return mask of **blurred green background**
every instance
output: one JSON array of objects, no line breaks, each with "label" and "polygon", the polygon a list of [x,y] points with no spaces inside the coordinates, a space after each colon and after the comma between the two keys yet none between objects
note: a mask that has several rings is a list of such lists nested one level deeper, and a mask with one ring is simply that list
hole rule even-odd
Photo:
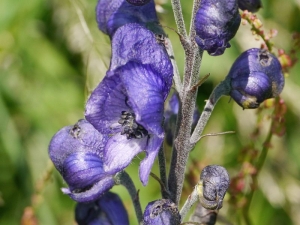
[{"label": "blurred green background", "polygon": [[[76,224],[74,220],[74,203],[69,197],[62,194],[59,188],[67,186],[48,159],[48,144],[54,133],[64,126],[76,123],[78,119],[83,117],[85,101],[89,93],[103,77],[109,65],[110,53],[110,39],[100,32],[95,21],[95,6],[98,1],[82,0],[52,0],[48,1],[36,0],[24,1],[0,0],[0,224],[6,225],[22,224],[31,225],[38,224],[45,225]],[[274,135],[267,159],[258,179],[258,187],[249,210],[249,214],[253,224],[300,224],[300,73],[300,63],[291,69],[281,96],[287,105],[286,122],[286,134],[280,138]],[[251,135],[257,126],[257,110],[243,110],[227,97],[223,97],[218,104],[204,132],[208,133],[234,130],[237,134],[203,138],[192,153],[187,172],[187,182],[184,193],[185,199],[196,183],[202,167],[208,164],[220,164],[227,168],[231,177],[236,176],[242,167],[241,154],[245,146],[252,145],[260,152],[269,127],[271,111],[266,110],[259,125],[260,133],[258,138],[253,139]],[[284,48],[287,53],[293,48],[292,33],[300,31],[300,0],[265,0],[258,16],[263,23],[266,31],[273,29],[278,30],[278,35],[272,40],[277,48]],[[219,57],[210,57],[205,52],[200,75],[211,74],[208,80],[200,89],[197,103],[201,110],[212,89],[225,77],[236,57],[243,51],[252,47],[260,47],[261,41],[257,40],[251,33],[249,25],[241,25],[236,37],[231,41],[232,47]],[[140,192],[140,197],[143,210],[148,202],[160,198],[158,182],[151,178],[148,187],[143,187],[138,178],[138,164],[144,155],[140,154],[127,169]],[[220,212],[220,216],[232,224],[243,224],[239,214],[239,206],[229,203],[231,195],[227,194],[223,209]],[[162,25],[176,29],[173,17],[170,1],[160,0],[157,7]],[[172,42],[180,71],[183,72],[184,56],[175,31],[165,28]],[[114,187],[112,191],[120,194],[130,215],[131,223],[137,225],[129,195],[123,187]],[[182,1],[187,28],[191,12],[192,1]],[[153,168],[153,173],[158,174],[157,162]],[[166,148],[166,154],[170,156],[170,149]],[[251,184],[251,179],[244,190]]]}]

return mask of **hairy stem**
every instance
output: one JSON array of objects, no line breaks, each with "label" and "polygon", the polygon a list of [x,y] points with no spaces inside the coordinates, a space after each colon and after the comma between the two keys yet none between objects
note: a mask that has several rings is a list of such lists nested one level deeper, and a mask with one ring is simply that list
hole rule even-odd
[{"label": "hairy stem", "polygon": [[180,96],[180,107],[178,115],[176,128],[175,133],[175,138],[173,147],[171,163],[169,177],[168,181],[169,185],[169,189],[171,193],[171,200],[178,204],[181,196],[184,180],[184,175],[189,153],[192,147],[189,142],[194,111],[197,94],[197,88],[193,88],[197,83],[199,79],[199,69],[201,61],[201,54],[199,54],[199,50],[188,40],[181,39],[182,44],[185,50],[186,62],[184,74],[184,80],[182,92]]},{"label": "hairy stem", "polygon": [[173,79],[175,86],[175,88],[179,94],[181,94],[182,88],[181,79],[180,75],[175,58],[173,49],[172,44],[169,38],[166,37],[165,39],[166,43],[165,48],[168,54],[172,64],[173,68],[173,75],[174,73]]},{"label": "hairy stem", "polygon": [[193,191],[188,197],[186,201],[180,211],[181,219],[182,222],[183,220],[190,209],[199,199],[198,192],[197,193],[197,188],[194,188]]},{"label": "hairy stem", "polygon": [[180,0],[171,0],[172,8],[173,8],[174,16],[177,27],[179,34],[185,38],[187,37],[187,34],[183,17],[183,15]]},{"label": "hairy stem", "polygon": [[190,139],[190,143],[194,146],[198,141],[201,137],[201,135],[207,123],[216,104],[220,98],[224,95],[228,95],[230,90],[230,86],[226,80],[224,80],[217,86],[215,88],[207,101],[203,111],[202,112],[199,120]]}]

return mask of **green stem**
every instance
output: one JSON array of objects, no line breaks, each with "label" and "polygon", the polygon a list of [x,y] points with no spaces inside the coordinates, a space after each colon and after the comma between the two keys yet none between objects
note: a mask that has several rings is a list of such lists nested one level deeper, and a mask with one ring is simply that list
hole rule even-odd
[{"label": "green stem", "polygon": [[188,212],[191,208],[199,199],[197,188],[195,187],[193,190],[193,191],[188,197],[186,201],[180,211],[181,219],[182,222]]},{"label": "green stem", "polygon": [[158,156],[159,167],[160,175],[160,179],[164,187],[162,187],[161,192],[162,196],[164,199],[169,197],[168,188],[168,184],[166,172],[166,161],[164,152],[163,145],[162,145],[159,151]]},{"label": "green stem", "polygon": [[138,191],[137,191],[133,182],[129,175],[124,171],[122,171],[115,176],[115,183],[118,184],[122,185],[126,188],[130,195],[133,203],[137,218],[139,224],[141,224],[143,220],[143,215],[139,199]]},{"label": "green stem", "polygon": [[207,123],[216,104],[220,98],[224,95],[228,95],[230,90],[230,88],[227,81],[225,80],[224,80],[217,86],[215,88],[207,101],[203,111],[202,112],[199,120],[190,139],[190,143],[194,146],[199,140],[204,129]]}]

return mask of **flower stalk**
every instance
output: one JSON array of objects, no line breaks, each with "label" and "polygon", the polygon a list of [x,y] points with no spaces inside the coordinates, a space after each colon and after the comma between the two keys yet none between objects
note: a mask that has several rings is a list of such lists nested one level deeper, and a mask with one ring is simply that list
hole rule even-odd
[{"label": "flower stalk", "polygon": [[143,220],[143,214],[139,199],[139,191],[137,191],[135,186],[132,180],[128,174],[124,171],[122,171],[115,176],[115,184],[119,184],[124,186],[127,190],[131,198],[135,211],[138,222],[141,224]]}]

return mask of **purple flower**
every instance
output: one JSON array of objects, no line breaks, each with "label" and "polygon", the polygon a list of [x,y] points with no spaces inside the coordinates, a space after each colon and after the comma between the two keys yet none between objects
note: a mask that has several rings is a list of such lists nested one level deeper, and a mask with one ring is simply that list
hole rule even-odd
[{"label": "purple flower", "polygon": [[200,185],[197,185],[197,189],[199,193],[200,198],[200,202],[204,208],[209,209],[218,209],[222,208],[223,200],[230,183],[230,179],[226,169],[224,167],[217,165],[209,165],[204,168],[201,173],[200,178]]},{"label": "purple flower", "polygon": [[279,60],[274,55],[267,51],[262,49],[254,48],[246,51],[239,56],[234,63],[231,68],[229,73],[226,78],[227,81],[230,82],[231,88],[230,95],[239,105],[245,109],[252,108],[257,108],[264,100],[278,96],[281,92],[284,86],[284,78]]},{"label": "purple flower", "polygon": [[[158,40],[157,42],[157,35],[140,25],[135,23],[130,23],[132,24],[127,24],[119,28],[114,35],[112,42],[112,55],[110,67],[110,71],[113,71],[130,61],[134,61],[143,64],[149,64],[156,71],[160,74],[166,84],[166,87],[171,87],[172,83],[173,72],[173,68],[169,57],[163,45],[162,46]],[[165,95],[167,95],[170,89],[165,89]]]},{"label": "purple flower", "polygon": [[161,199],[149,203],[146,208],[144,214],[144,216],[143,225],[163,225],[167,224],[178,225],[180,224],[181,218],[177,207],[175,203],[168,199]]},{"label": "purple flower", "polygon": [[146,4],[151,0],[127,0],[128,3],[129,1],[129,3],[137,6],[141,6]]},{"label": "purple flower", "polygon": [[[166,135],[166,142],[171,146],[172,146],[174,133],[176,125],[177,117],[179,110],[179,97],[177,92],[174,92],[171,97],[168,103],[169,103],[164,113],[164,119],[165,117],[164,124],[164,128]],[[197,107],[195,107],[193,116],[192,131],[193,131],[200,117],[200,113]]]},{"label": "purple flower", "polygon": [[253,13],[258,11],[262,6],[262,4],[261,0],[238,0],[238,5],[241,10],[248,10],[249,12],[253,12]]},{"label": "purple flower", "polygon": [[110,137],[104,149],[104,169],[109,173],[114,173],[127,167],[135,156],[142,151],[146,151],[146,156],[142,161],[140,165],[139,175],[143,185],[147,184],[152,165],[162,143],[164,136],[163,127],[162,129],[164,103],[166,92],[169,88],[165,83],[160,74],[149,65],[145,65],[134,62],[129,62],[113,72],[115,73],[105,77],[92,93],[87,102],[85,115],[87,120],[98,130],[102,133],[110,135]]},{"label": "purple flower", "polygon": [[161,29],[159,25],[157,15],[155,9],[155,5],[154,0],[150,0],[149,3],[142,6],[136,6],[127,2],[126,0],[99,0],[96,9],[96,15],[99,29],[103,32],[107,34],[112,37],[116,30],[120,27],[128,23],[138,23],[152,30]]},{"label": "purple flower", "polygon": [[55,134],[50,143],[49,148],[49,155],[55,166],[69,186],[69,188],[62,189],[64,193],[69,195],[74,200],[80,202],[86,202],[93,201],[114,185],[114,174],[105,172],[103,168],[103,162],[102,158],[103,154],[103,149],[107,141],[108,137],[98,132],[91,124],[84,120],[79,120],[75,125],[64,127]]},{"label": "purple flower", "polygon": [[234,37],[239,27],[241,20],[238,9],[237,0],[202,0],[198,11],[196,15],[195,19],[196,41],[200,48],[207,51],[210,55],[215,56],[220,55],[224,53],[225,49],[230,47],[229,41]]},{"label": "purple flower", "polygon": [[75,210],[75,219],[78,225],[100,225],[98,224],[105,225],[129,225],[129,221],[127,212],[121,200],[118,195],[111,192],[104,193],[99,199],[90,203],[77,203]]}]

